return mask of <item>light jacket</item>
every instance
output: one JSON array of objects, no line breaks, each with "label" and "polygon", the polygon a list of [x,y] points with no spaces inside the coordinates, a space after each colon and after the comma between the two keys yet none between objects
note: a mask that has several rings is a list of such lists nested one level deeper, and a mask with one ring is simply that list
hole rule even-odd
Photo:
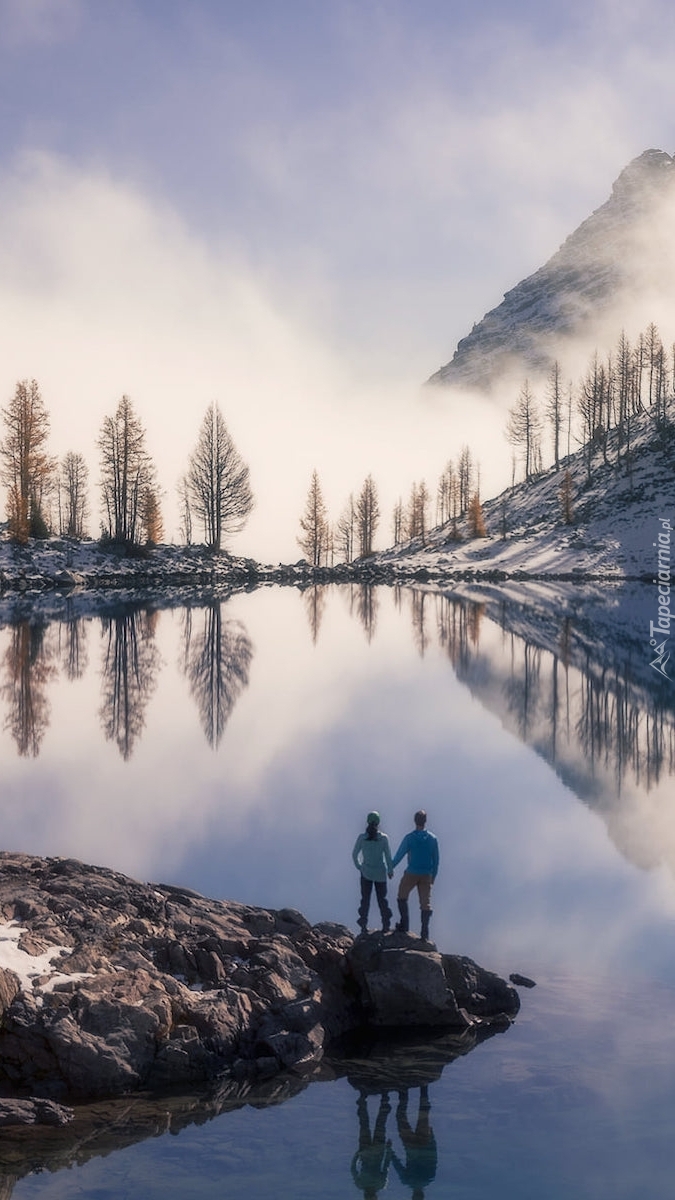
[{"label": "light jacket", "polygon": [[376,839],[369,839],[365,833],[360,834],[354,846],[352,857],[355,865],[361,872],[364,878],[378,882],[384,881],[389,873],[393,869],[388,835],[378,831]]}]

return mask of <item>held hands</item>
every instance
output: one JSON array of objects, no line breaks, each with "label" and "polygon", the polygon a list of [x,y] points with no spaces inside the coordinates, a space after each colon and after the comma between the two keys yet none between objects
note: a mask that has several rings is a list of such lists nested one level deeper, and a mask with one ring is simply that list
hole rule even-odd
[{"label": "held hands", "polygon": [[391,871],[389,872],[388,873],[388,877],[391,881],[392,877],[393,879],[394,873],[395,872]]}]

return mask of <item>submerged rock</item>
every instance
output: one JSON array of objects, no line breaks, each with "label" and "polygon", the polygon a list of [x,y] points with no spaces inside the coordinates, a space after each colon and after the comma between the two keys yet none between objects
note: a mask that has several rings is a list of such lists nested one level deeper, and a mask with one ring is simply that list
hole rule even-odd
[{"label": "submerged rock", "polygon": [[467,959],[439,954],[435,947],[409,935],[375,934],[356,939],[346,927],[332,923],[311,924],[294,909],[271,910],[205,898],[190,890],[160,884],[144,885],[113,871],[70,860],[4,853],[0,855],[0,1062],[0,1091],[8,1096],[82,1100],[116,1096],[139,1090],[192,1085],[227,1071],[237,1079],[265,1078],[288,1070],[304,1078],[315,1072],[328,1044],[355,1029],[433,1027],[460,1030],[508,1024],[519,1008],[514,988]]}]

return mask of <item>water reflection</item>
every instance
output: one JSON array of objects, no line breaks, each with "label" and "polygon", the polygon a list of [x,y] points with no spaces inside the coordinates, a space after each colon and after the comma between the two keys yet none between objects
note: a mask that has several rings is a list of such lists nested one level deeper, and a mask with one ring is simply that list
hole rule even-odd
[{"label": "water reflection", "polygon": [[[341,661],[342,651],[332,649],[346,633],[332,628],[324,634],[323,624],[331,597],[340,596],[371,645],[392,635],[391,620],[408,620],[414,648],[425,662],[445,656],[457,678],[504,727],[543,758],[574,793],[603,815],[621,852],[643,867],[655,864],[665,856],[656,827],[664,817],[655,801],[650,817],[656,829],[644,833],[644,796],[663,788],[675,771],[675,687],[651,672],[641,628],[648,628],[649,590],[636,586],[615,589],[611,597],[578,591],[573,603],[553,591],[461,585],[448,592],[428,586],[379,590],[369,585],[323,586],[283,596],[287,614],[299,598],[308,623],[311,646],[301,668],[305,679],[325,652]],[[227,616],[232,599],[182,608],[180,650],[161,658],[158,625],[169,632],[170,615],[137,603],[98,614],[93,600],[63,599],[62,618],[51,624],[34,613],[0,630],[0,699],[5,707],[3,725],[22,758],[41,755],[51,716],[50,695],[55,682],[87,681],[93,673],[90,623],[99,620],[102,637],[99,714],[104,737],[116,746],[124,763],[131,759],[145,729],[149,706],[168,661],[179,662],[209,747],[219,749],[234,710],[249,682],[254,647],[243,621]],[[266,595],[267,607],[283,609],[281,593]],[[298,641],[286,679],[303,653]],[[264,642],[268,659],[278,653],[269,638]],[[324,695],[333,696],[333,678],[326,677]],[[675,866],[675,845],[665,851]],[[269,727],[255,736],[273,737]]]},{"label": "water reflection", "polygon": [[360,1090],[357,1102],[357,1116],[359,1127],[358,1147],[351,1164],[352,1179],[358,1189],[363,1192],[365,1200],[375,1200],[381,1190],[387,1188],[390,1166],[394,1169],[402,1184],[410,1189],[413,1200],[424,1200],[425,1190],[435,1180],[438,1156],[437,1146],[430,1118],[431,1108],[427,1084],[421,1084],[419,1089],[416,1125],[413,1129],[408,1113],[410,1088],[405,1087],[399,1090],[395,1116],[396,1129],[403,1154],[398,1154],[391,1139],[387,1135],[387,1122],[392,1108],[388,1091],[381,1093],[373,1130],[371,1135],[367,1091]]},{"label": "water reflection", "polygon": [[145,724],[145,714],[148,703],[155,689],[161,660],[155,637],[158,615],[156,610],[143,611],[131,610],[112,617],[103,618],[102,625],[105,648],[102,670],[102,701],[100,711],[101,725],[106,739],[115,742],[123,759],[128,761]]},{"label": "water reflection", "polygon": [[87,639],[87,622],[83,619],[74,616],[58,624],[59,656],[65,676],[70,682],[83,678],[86,672],[89,661]]},{"label": "water reflection", "polygon": [[[435,594],[426,598],[435,607],[439,644],[444,647],[459,678],[519,739],[537,751],[553,768],[578,797],[607,813],[619,808],[626,789],[647,791],[675,772],[675,687],[664,688],[648,677],[648,657],[641,663],[630,655],[628,646],[617,657],[615,648],[601,629],[593,643],[584,634],[582,618],[576,624],[569,616],[548,612],[546,627],[529,635],[522,616],[528,611],[469,599]],[[412,601],[413,627],[420,630],[420,601]],[[487,615],[487,624],[500,631],[500,637],[481,637]]]},{"label": "water reflection", "polygon": [[392,1163],[401,1181],[411,1189],[413,1200],[423,1200],[426,1188],[435,1180],[438,1156],[436,1142],[430,1119],[431,1106],[429,1101],[427,1085],[421,1085],[419,1089],[418,1105],[416,1125],[412,1127],[408,1115],[409,1089],[404,1089],[399,1092],[396,1113],[396,1123],[399,1136],[405,1151],[405,1163],[400,1159],[394,1150],[392,1152]]},{"label": "water reflection", "polygon": [[387,1141],[387,1121],[391,1108],[388,1092],[382,1092],[373,1130],[371,1134],[366,1091],[361,1091],[357,1103],[357,1115],[359,1131],[358,1147],[351,1162],[351,1173],[354,1184],[362,1192],[366,1200],[375,1200],[380,1191],[387,1187],[390,1163],[392,1156],[391,1142]]},{"label": "water reflection", "polygon": [[358,620],[362,627],[368,643],[372,642],[376,632],[379,607],[379,589],[369,584],[353,585],[347,585],[345,592],[348,610],[351,616]]},{"label": "water reflection", "polygon": [[316,645],[321,624],[323,618],[328,590],[326,586],[317,585],[306,588],[302,593],[303,602],[310,631],[312,643]]},{"label": "water reflection", "polygon": [[46,688],[56,672],[54,648],[46,625],[25,620],[12,627],[3,662],[3,681],[0,693],[6,702],[8,710],[4,725],[9,731],[16,744],[19,755],[37,757],[49,723],[50,707]]},{"label": "water reflection", "polygon": [[[115,1152],[222,1119],[226,1124],[213,1129],[213,1137],[219,1144],[226,1135],[228,1115],[247,1109],[259,1111],[286,1105],[308,1089],[345,1079],[356,1092],[356,1151],[340,1167],[368,1200],[376,1200],[392,1171],[418,1200],[427,1194],[436,1174],[438,1151],[431,1121],[430,1084],[439,1082],[446,1067],[490,1037],[505,1036],[502,1030],[488,1029],[476,1034],[440,1034],[430,1039],[409,1033],[398,1038],[355,1039],[328,1053],[315,1079],[289,1074],[269,1080],[236,1080],[225,1077],[190,1092],[173,1092],[157,1095],[140,1094],[76,1107],[74,1119],[65,1126],[14,1126],[6,1129],[0,1142],[0,1200],[9,1200],[17,1184],[27,1175],[73,1171],[100,1157],[109,1160],[108,1177],[114,1182],[100,1194],[115,1195]],[[175,1194],[170,1165],[154,1183],[158,1194]],[[315,1132],[310,1122],[301,1132],[308,1160],[313,1156]],[[334,1104],[351,1107],[350,1094],[338,1091]],[[76,1179],[72,1182],[77,1194],[89,1194]],[[389,1096],[397,1096],[395,1111]],[[371,1126],[369,1105],[375,1116]],[[274,1157],[274,1144],[267,1148]]]},{"label": "water reflection", "polygon": [[238,698],[249,682],[249,669],[253,654],[252,644],[242,624],[235,620],[224,621],[221,603],[197,610],[190,608],[185,609],[183,627],[184,643],[183,670],[189,682],[191,693],[196,702],[202,727],[210,747],[217,748]]}]

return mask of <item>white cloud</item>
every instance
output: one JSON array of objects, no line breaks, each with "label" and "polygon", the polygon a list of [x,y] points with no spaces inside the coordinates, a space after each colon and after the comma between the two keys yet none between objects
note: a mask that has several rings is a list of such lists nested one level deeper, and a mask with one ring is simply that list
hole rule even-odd
[{"label": "white cloud", "polygon": [[240,451],[251,467],[258,508],[238,547],[265,556],[296,557],[295,535],[312,468],[318,468],[334,513],[371,470],[382,483],[387,504],[436,462],[440,473],[447,450],[439,458],[438,441],[446,416],[430,404],[421,408],[416,390],[388,378],[378,389],[359,387],[346,364],[277,302],[248,267],[222,246],[211,246],[187,228],[170,209],[100,171],[75,170],[51,156],[31,155],[1,181],[0,194],[5,219],[0,239],[1,396],[9,397],[18,378],[37,377],[52,420],[52,450],[60,456],[69,448],[84,453],[96,480],[96,440],[103,416],[113,410],[122,394],[129,393],[145,426],[171,515],[175,482],[184,469],[207,403],[219,401]]}]

